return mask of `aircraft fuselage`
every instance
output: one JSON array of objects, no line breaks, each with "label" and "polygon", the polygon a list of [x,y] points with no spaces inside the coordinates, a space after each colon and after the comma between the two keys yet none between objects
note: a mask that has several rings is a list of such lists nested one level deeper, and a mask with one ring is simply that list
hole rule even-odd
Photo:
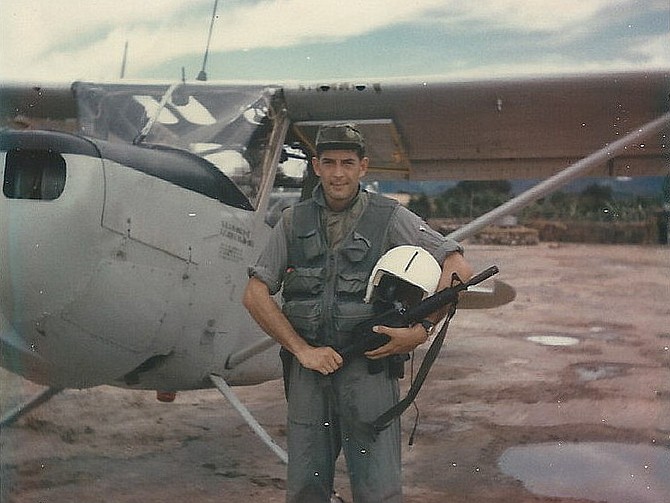
[{"label": "aircraft fuselage", "polygon": [[224,376],[229,383],[253,384],[280,376],[276,351],[265,351],[253,357],[254,364],[225,368],[229,356],[265,338],[239,303],[246,278],[246,266],[261,244],[263,221],[233,184],[218,187],[226,180],[201,158],[176,149],[151,149],[130,145],[116,145],[63,133],[31,131],[3,135],[0,162],[0,179],[4,180],[0,203],[0,280],[1,364],[5,367],[33,381],[57,387],[88,387],[106,383],[131,388],[170,390],[208,387],[211,372]]}]

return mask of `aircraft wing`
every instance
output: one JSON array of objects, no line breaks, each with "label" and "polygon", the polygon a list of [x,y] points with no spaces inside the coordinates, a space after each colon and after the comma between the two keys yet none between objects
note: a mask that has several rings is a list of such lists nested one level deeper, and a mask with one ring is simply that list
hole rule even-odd
[{"label": "aircraft wing", "polygon": [[[423,81],[362,84],[353,83],[286,87],[284,91],[296,138],[313,142],[317,125],[324,122],[352,121],[358,123],[370,145],[371,171],[374,179],[401,178],[413,180],[449,179],[475,179],[546,178],[669,111],[670,71],[654,72],[452,82]],[[624,154],[611,159],[593,171],[593,176],[621,176],[666,175],[668,170],[667,126],[665,131],[642,144],[631,144]]]},{"label": "aircraft wing", "polygon": [[32,85],[17,83],[0,83],[0,128],[19,129],[27,128],[36,129],[53,129],[71,131],[77,131],[77,104],[74,94],[69,85],[60,84]]},{"label": "aircraft wing", "polygon": [[[292,127],[289,140],[312,144],[318,125],[329,122],[355,121],[368,139],[372,178],[420,180],[445,179],[529,179],[546,178],[668,112],[670,108],[670,69],[665,71],[469,81],[401,80],[360,83],[266,86],[282,90]],[[34,86],[0,83],[0,127],[21,127],[86,131],[86,109],[90,107],[92,85],[76,83],[71,86],[56,85]],[[668,171],[668,137],[670,125],[643,143],[633,143],[621,154],[608,159],[590,173],[594,176],[626,176],[665,175]],[[109,87],[118,95],[143,97],[151,94],[157,102],[168,87],[164,84],[153,86],[121,82]],[[240,84],[207,83],[184,84],[180,92],[208,88],[210,94],[225,96],[229,89],[240,88]]]}]

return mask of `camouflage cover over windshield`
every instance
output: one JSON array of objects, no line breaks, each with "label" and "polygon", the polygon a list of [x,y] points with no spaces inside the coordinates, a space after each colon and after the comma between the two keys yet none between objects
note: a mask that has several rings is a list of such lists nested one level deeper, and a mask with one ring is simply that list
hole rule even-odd
[{"label": "camouflage cover over windshield", "polygon": [[77,105],[80,133],[95,138],[116,142],[142,144],[161,144],[184,149],[207,159],[233,180],[253,201],[261,176],[261,165],[273,126],[272,113],[272,101],[277,89],[263,86],[200,84],[99,84],[79,82],[72,85]]}]

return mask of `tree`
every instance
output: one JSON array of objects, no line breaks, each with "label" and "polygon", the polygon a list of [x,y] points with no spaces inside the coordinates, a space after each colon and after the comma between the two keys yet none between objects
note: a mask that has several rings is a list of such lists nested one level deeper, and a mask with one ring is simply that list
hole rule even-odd
[{"label": "tree", "polygon": [[456,186],[445,191],[436,198],[439,202],[435,208],[440,208],[443,212],[442,216],[458,218],[463,217],[473,218],[489,211],[508,200],[511,196],[511,183],[505,180],[497,180],[493,181],[461,181]]},{"label": "tree", "polygon": [[581,213],[588,217],[598,220],[605,219],[609,220],[615,217],[618,213],[614,200],[611,187],[594,183],[589,185],[581,192],[580,203]]},{"label": "tree", "polygon": [[664,178],[662,189],[662,204],[670,206],[670,174]]},{"label": "tree", "polygon": [[415,213],[425,219],[427,219],[433,216],[431,201],[427,195],[422,193],[418,195],[412,195],[408,204],[408,208]]}]

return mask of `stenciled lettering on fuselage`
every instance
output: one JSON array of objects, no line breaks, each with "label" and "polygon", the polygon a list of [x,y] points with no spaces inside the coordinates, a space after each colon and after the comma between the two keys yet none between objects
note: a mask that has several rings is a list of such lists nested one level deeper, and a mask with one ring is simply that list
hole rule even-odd
[{"label": "stenciled lettering on fuselage", "polygon": [[219,256],[226,260],[237,262],[241,262],[248,257],[248,249],[254,247],[254,242],[251,236],[251,231],[245,228],[227,221],[222,221],[220,233],[224,240],[219,247]]}]

